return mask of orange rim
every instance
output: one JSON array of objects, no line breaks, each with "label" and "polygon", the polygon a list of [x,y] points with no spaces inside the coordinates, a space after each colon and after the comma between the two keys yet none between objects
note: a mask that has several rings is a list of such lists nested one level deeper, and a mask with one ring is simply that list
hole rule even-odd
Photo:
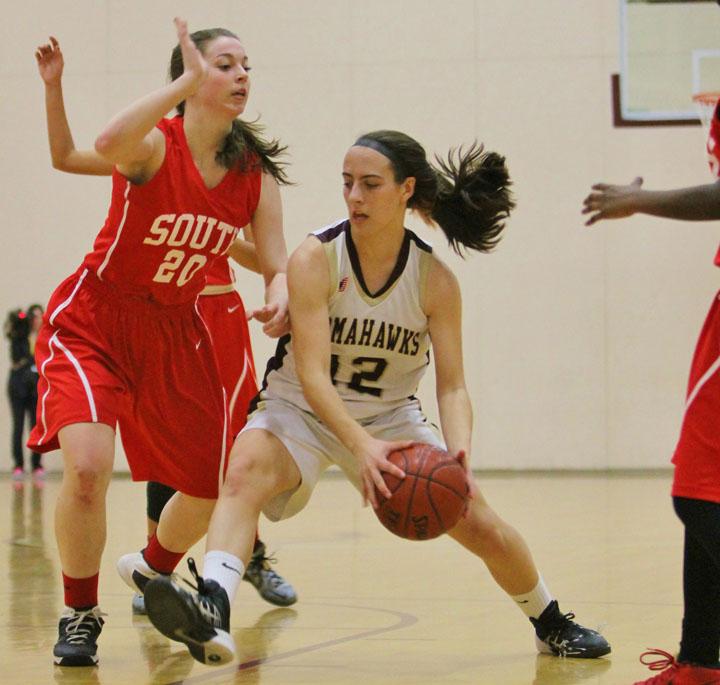
[{"label": "orange rim", "polygon": [[720,98],[720,91],[714,91],[710,92],[705,92],[694,94],[692,97],[693,101],[699,104],[704,105],[715,105]]}]

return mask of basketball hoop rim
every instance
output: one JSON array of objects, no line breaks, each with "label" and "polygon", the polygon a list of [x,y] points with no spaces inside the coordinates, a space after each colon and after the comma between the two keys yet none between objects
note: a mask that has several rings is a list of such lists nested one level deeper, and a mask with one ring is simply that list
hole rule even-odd
[{"label": "basketball hoop rim", "polygon": [[702,105],[715,105],[720,98],[720,91],[708,91],[694,94],[692,97],[693,102]]}]

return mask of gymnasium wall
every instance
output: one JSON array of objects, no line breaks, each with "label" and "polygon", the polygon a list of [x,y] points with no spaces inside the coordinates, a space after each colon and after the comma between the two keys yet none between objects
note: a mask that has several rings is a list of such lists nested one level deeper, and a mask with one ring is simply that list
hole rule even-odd
[{"label": "gymnasium wall", "polygon": [[[464,296],[465,366],[476,417],[473,462],[477,468],[542,469],[654,468],[667,466],[681,420],[687,372],[695,340],[720,278],[712,263],[720,231],[712,224],[683,224],[641,217],[586,229],[579,210],[592,182],[627,182],[642,174],[648,187],[663,188],[708,182],[700,127],[616,129],[611,125],[610,74],[619,71],[618,5],[616,0],[449,0],[444,3],[424,0],[214,0],[210,3],[191,0],[29,0],[6,7],[0,43],[0,100],[2,243],[0,254],[0,311],[47,299],[54,286],[76,268],[104,219],[109,196],[109,179],[65,175],[50,168],[45,130],[43,92],[32,52],[51,33],[60,39],[66,59],[65,94],[77,146],[89,147],[105,122],[124,105],[165,82],[168,57],[175,42],[172,16],[185,16],[193,29],[221,25],[235,30],[243,40],[254,68],[249,117],[260,114],[269,131],[291,147],[294,186],[283,191],[287,243],[294,249],[306,233],[343,215],[340,169],[344,151],[359,133],[377,128],[398,128],[418,138],[433,153],[477,138],[507,157],[518,205],[497,252],[463,260],[448,252],[441,235],[412,220],[409,225],[431,242],[459,275]],[[239,288],[251,307],[263,297],[258,276],[238,274]],[[0,412],[0,440],[5,441],[0,466],[9,470],[9,410]],[[255,356],[260,370],[274,346],[254,327]],[[420,395],[427,412],[435,418],[433,382],[428,377]],[[0,373],[7,374],[8,354],[0,356]],[[50,469],[59,466],[58,454],[46,460]]]}]

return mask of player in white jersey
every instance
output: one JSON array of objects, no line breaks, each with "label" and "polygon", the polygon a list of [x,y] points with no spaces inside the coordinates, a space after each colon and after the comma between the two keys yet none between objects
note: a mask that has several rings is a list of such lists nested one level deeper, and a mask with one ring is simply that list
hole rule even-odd
[{"label": "player in white jersey", "polygon": [[[256,409],[234,444],[227,475],[210,524],[203,578],[190,563],[199,591],[191,593],[170,577],[148,582],[145,598],[150,619],[166,636],[186,643],[196,660],[217,665],[235,658],[235,647],[229,632],[231,603],[251,554],[253,534],[260,511],[275,520],[293,515],[305,505],[322,471],[337,463],[368,502],[377,507],[376,491],[391,497],[381,473],[405,474],[387,459],[392,451],[416,441],[443,445],[466,466],[472,499],[467,514],[448,534],[482,560],[495,579],[533,623],[539,650],[560,656],[599,657],[611,652],[603,636],[572,621],[574,614],[562,614],[540,576],[522,537],[493,511],[477,488],[469,467],[472,411],[464,379],[461,343],[461,304],[458,283],[449,268],[403,225],[407,208],[417,211],[426,221],[439,225],[455,250],[490,251],[497,242],[513,204],[504,159],[475,145],[450,157],[436,169],[428,163],[424,149],[413,139],[397,131],[377,131],[360,137],[346,154],[343,167],[344,193],[349,219],[309,236],[291,257],[288,273],[292,334],[281,339],[275,357],[271,359]],[[444,442],[439,440],[413,395],[428,359],[428,338],[432,343],[436,374],[436,392]]]},{"label": "player in white jersey", "polygon": [[[429,342],[427,317],[422,307],[426,292],[427,278],[433,260],[431,247],[410,231],[405,232],[398,262],[388,285],[375,293],[369,292],[358,267],[358,258],[348,219],[312,233],[322,244],[327,257],[333,291],[328,300],[331,347],[330,373],[335,389],[353,418],[360,420],[376,416],[406,404],[414,394],[429,362]],[[278,346],[278,352],[270,363],[262,397],[284,399],[309,412],[313,411],[305,398],[296,370],[292,341],[289,337]]]}]

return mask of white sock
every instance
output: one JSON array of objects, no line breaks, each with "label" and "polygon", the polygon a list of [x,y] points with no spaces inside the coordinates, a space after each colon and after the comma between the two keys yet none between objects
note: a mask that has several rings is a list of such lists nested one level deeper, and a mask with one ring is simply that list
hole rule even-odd
[{"label": "white sock", "polygon": [[538,618],[553,599],[545,585],[541,576],[538,583],[534,589],[529,592],[524,594],[511,596],[514,601],[527,617],[532,618]]},{"label": "white sock", "polygon": [[245,571],[245,567],[242,561],[237,557],[224,551],[216,550],[205,553],[203,568],[203,578],[215,580],[226,592],[232,605],[234,598]]}]

